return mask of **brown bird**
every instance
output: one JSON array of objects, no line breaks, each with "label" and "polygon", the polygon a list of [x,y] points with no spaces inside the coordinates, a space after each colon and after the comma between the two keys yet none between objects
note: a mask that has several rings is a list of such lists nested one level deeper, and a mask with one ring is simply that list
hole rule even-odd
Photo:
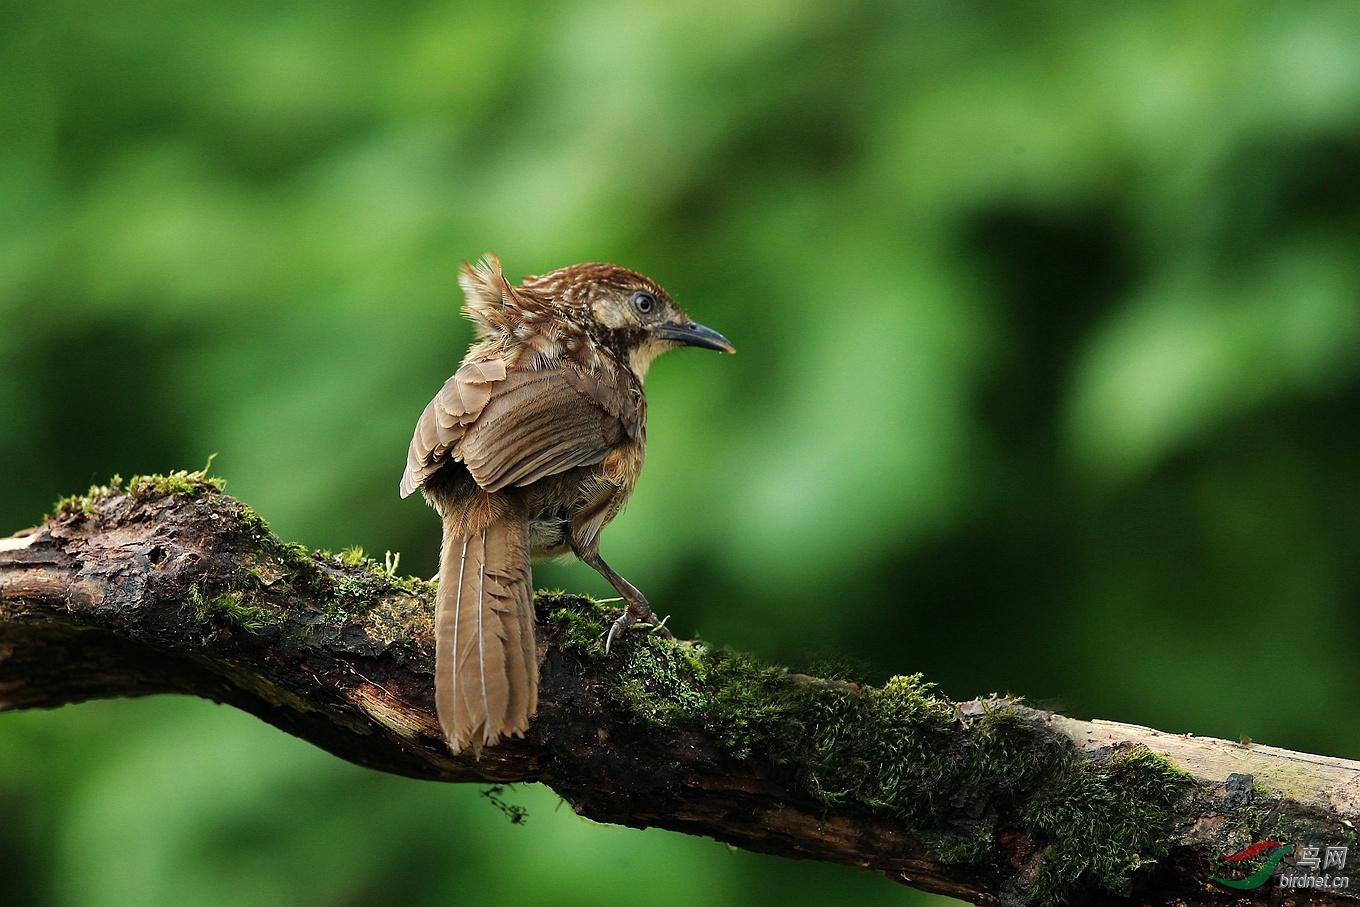
[{"label": "brown bird", "polygon": [[644,461],[646,406],[642,380],[654,358],[682,344],[735,353],[724,336],[689,319],[662,288],[643,275],[612,264],[579,264],[509,285],[495,256],[489,253],[477,268],[464,262],[459,280],[479,339],[418,420],[400,487],[403,498],[419,487],[444,521],[436,607],[436,703],[440,725],[454,754],[471,745],[475,754],[507,735],[522,736],[537,705],[538,667],[535,643],[530,559],[574,554],[609,580],[628,605],[607,633],[606,650],[620,631],[638,622],[660,627],[644,596],[599,557],[599,533],[626,505]]}]

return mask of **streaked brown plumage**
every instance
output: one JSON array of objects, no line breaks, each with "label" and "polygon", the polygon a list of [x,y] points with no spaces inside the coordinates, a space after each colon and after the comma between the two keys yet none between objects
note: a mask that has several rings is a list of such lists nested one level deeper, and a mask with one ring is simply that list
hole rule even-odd
[{"label": "streaked brown plumage", "polygon": [[641,274],[610,264],[580,264],[509,285],[495,256],[489,253],[479,266],[463,265],[460,281],[466,295],[465,311],[480,338],[418,420],[401,484],[403,498],[419,487],[444,521],[436,611],[436,702],[441,726],[453,753],[471,745],[476,754],[506,735],[522,735],[537,707],[538,671],[533,622],[531,559],[574,554],[603,574],[628,604],[609,631],[607,644],[634,622],[657,623],[643,595],[599,558],[599,533],[624,506],[636,483],[644,460],[646,405],[642,380],[652,360],[668,349],[687,344],[733,353],[726,338],[688,318],[659,286]]}]

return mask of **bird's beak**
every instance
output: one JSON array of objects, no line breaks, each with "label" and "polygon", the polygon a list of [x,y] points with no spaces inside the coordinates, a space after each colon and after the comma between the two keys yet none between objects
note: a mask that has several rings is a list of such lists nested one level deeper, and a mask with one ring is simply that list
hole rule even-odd
[{"label": "bird's beak", "polygon": [[724,336],[705,326],[693,322],[685,323],[670,322],[651,327],[651,332],[654,336],[688,345],[716,350],[720,352],[735,353],[735,348]]}]

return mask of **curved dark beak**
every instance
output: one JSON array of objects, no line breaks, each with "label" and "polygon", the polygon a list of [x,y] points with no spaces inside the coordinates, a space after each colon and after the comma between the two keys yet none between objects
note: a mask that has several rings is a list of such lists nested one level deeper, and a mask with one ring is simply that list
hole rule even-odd
[{"label": "curved dark beak", "polygon": [[725,337],[712,329],[697,323],[680,323],[670,322],[651,327],[651,333],[657,337],[693,346],[711,349],[727,353],[736,353],[735,349]]}]

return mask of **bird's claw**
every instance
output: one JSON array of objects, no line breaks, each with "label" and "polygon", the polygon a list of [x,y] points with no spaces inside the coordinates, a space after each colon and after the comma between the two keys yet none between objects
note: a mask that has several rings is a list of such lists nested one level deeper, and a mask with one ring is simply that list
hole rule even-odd
[{"label": "bird's claw", "polygon": [[616,637],[634,623],[637,619],[626,609],[611,625],[605,640],[605,652],[607,656],[610,652],[612,643]]},{"label": "bird's claw", "polygon": [[618,635],[634,625],[639,623],[666,639],[674,639],[673,635],[665,625],[669,617],[659,620],[648,609],[645,615],[641,617],[635,613],[631,605],[612,623],[605,640],[605,653],[609,654],[614,640]]}]

